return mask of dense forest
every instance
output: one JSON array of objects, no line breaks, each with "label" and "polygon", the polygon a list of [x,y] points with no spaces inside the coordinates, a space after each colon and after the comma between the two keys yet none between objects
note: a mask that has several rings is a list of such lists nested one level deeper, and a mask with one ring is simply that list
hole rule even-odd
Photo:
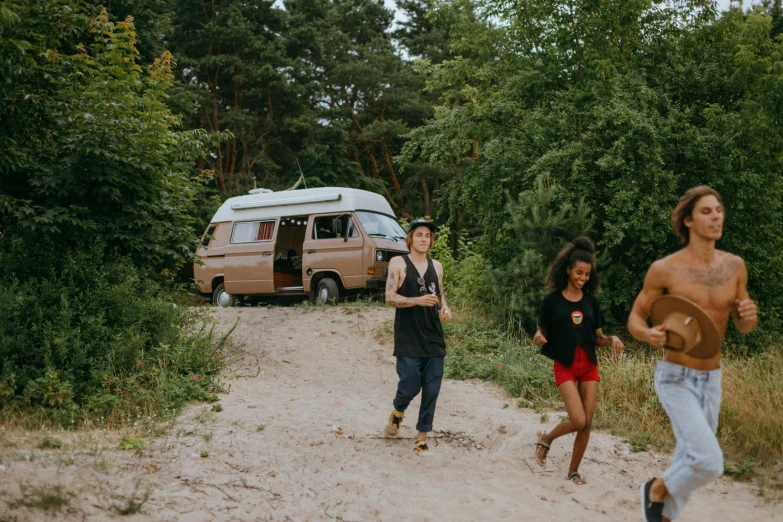
[{"label": "dense forest", "polygon": [[0,274],[6,283],[0,294],[0,404],[80,407],[111,411],[134,392],[147,367],[180,384],[177,393],[142,399],[168,405],[212,391],[209,379],[189,382],[188,375],[212,373],[209,331],[195,329],[192,315],[170,305],[179,285],[186,283],[195,243],[220,201],[258,186],[279,190],[293,185],[303,172],[306,186],[350,186],[384,194],[401,219],[432,215],[448,238],[454,292],[482,303],[485,313],[511,329],[534,328],[545,268],[563,242],[587,232],[598,246],[604,291],[600,299],[615,321],[623,323],[649,262],[679,247],[670,229],[670,212],[682,192],[700,183],[720,190],[727,210],[725,237],[718,246],[743,256],[748,264],[751,294],[760,305],[761,328],[744,342],[753,350],[764,348],[781,328],[783,243],[783,9],[779,0],[719,13],[711,0],[586,0],[397,0],[394,11],[381,0],[108,0],[102,3],[79,0],[1,1],[0,12]]}]

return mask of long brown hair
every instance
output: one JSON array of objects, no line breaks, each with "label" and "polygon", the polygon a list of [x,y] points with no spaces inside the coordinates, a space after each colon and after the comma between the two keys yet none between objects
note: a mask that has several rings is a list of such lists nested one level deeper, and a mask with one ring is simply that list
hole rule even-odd
[{"label": "long brown hair", "polygon": [[[413,234],[419,227],[415,227],[406,235],[405,242],[410,253],[411,250],[412,240]],[[431,231],[430,243],[429,248],[430,251],[434,247],[435,241],[435,232],[428,228],[430,227],[424,227]]]},{"label": "long brown hair", "polygon": [[703,197],[710,195],[715,196],[720,204],[723,204],[720,196],[716,190],[706,185],[701,185],[689,189],[680,199],[677,205],[672,212],[672,229],[674,233],[680,240],[683,245],[688,245],[690,229],[685,225],[685,219],[691,217],[696,203]]}]

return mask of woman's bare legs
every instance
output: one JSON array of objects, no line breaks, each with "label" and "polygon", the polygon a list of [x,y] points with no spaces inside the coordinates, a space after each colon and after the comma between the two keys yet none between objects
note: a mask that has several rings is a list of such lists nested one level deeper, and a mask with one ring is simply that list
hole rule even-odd
[{"label": "woman's bare legs", "polygon": [[[577,432],[568,473],[568,478],[573,473],[577,472],[584,455],[589,440],[592,421],[596,405],[597,389],[597,381],[589,381],[578,384],[573,381],[566,381],[560,385],[559,389],[569,418],[559,424],[551,431],[542,437],[543,442],[550,444],[556,439],[567,434]],[[542,448],[537,448],[542,452]]]},{"label": "woman's bare legs", "polygon": [[597,388],[597,381],[580,382],[578,387],[585,419],[584,425],[577,432],[574,443],[571,461],[568,474],[569,478],[572,473],[577,472],[582,460],[588,444],[590,436],[592,422],[596,406]]}]

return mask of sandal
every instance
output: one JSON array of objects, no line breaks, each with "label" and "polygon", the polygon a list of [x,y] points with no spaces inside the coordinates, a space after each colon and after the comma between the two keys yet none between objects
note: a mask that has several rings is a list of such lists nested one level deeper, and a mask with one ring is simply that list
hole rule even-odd
[{"label": "sandal", "polygon": [[[535,444],[535,459],[538,465],[542,467],[546,467],[546,460],[548,453],[550,449],[550,444],[543,442],[543,438],[546,434],[545,432],[539,434],[538,440]],[[543,455],[539,458],[539,449],[543,449]]]},{"label": "sandal", "polygon": [[577,485],[584,485],[586,482],[582,476],[577,472],[574,472],[569,475],[568,479]]}]

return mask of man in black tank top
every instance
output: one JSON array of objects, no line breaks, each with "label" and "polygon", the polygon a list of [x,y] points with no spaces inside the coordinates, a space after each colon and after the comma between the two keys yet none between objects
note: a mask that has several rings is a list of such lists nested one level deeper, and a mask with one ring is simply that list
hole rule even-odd
[{"label": "man in black tank top", "polygon": [[394,409],[383,432],[388,438],[396,435],[404,416],[404,412],[413,398],[421,391],[422,395],[417,427],[418,434],[413,452],[424,457],[430,454],[426,441],[427,432],[432,431],[435,408],[442,380],[446,350],[441,320],[451,321],[451,313],[442,290],[443,268],[440,262],[430,259],[427,254],[434,244],[435,225],[428,221],[421,219],[412,222],[408,228],[406,241],[410,254],[391,258],[385,294],[386,303],[396,308],[394,331],[394,356],[398,358],[396,367],[399,378],[397,392],[393,403]]}]

